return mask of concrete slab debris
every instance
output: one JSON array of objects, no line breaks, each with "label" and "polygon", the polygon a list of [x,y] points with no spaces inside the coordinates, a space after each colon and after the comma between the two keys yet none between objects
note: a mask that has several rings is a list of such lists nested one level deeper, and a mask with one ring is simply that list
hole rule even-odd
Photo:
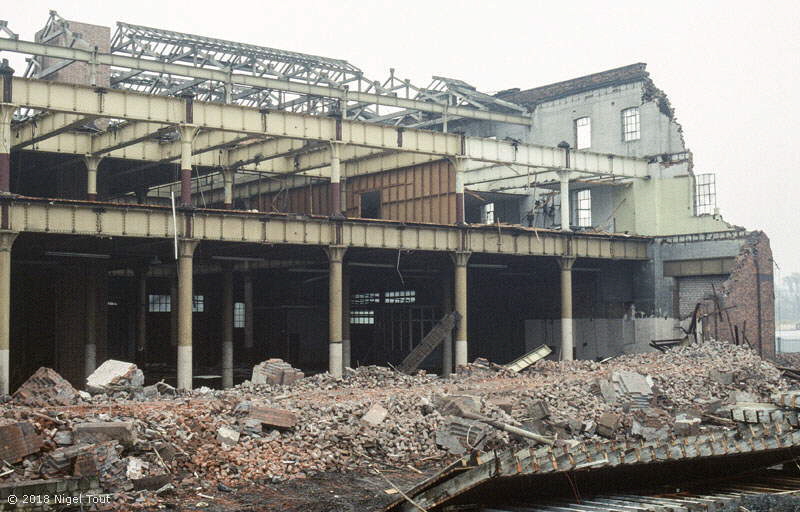
[{"label": "concrete slab debris", "polygon": [[388,414],[388,411],[382,406],[378,403],[374,403],[367,412],[362,418],[362,422],[363,421],[373,426],[377,426],[384,421]]},{"label": "concrete slab debris", "polygon": [[548,356],[552,351],[549,346],[543,344],[532,351],[511,362],[506,365],[506,368],[514,372],[518,372],[523,370],[538,361]]},{"label": "concrete slab debris", "polygon": [[88,422],[75,425],[74,430],[74,436],[75,442],[91,444],[106,441],[118,441],[122,446],[131,447],[136,441],[136,437],[133,422],[128,422],[116,421],[114,422]]},{"label": "concrete slab debris", "polygon": [[217,429],[217,440],[221,443],[226,446],[231,446],[236,444],[239,442],[240,434],[239,432],[229,427],[225,426],[222,426]]},{"label": "concrete slab debris", "polygon": [[624,403],[628,403],[632,409],[639,409],[649,407],[653,396],[653,381],[651,377],[642,375],[635,372],[623,371],[613,372],[611,381],[613,385],[616,399]]},{"label": "concrete slab debris", "polygon": [[92,393],[106,393],[121,390],[129,390],[133,388],[142,388],[144,384],[144,374],[135,364],[122,361],[114,360],[109,359],[99,366],[87,379],[86,389]]},{"label": "concrete slab debris", "polygon": [[597,420],[597,433],[602,436],[608,438],[615,438],[617,429],[621,420],[621,415],[606,412]]},{"label": "concrete slab debris", "polygon": [[468,451],[481,448],[485,440],[487,426],[479,421],[453,416],[449,416],[445,418],[445,424],[435,433],[435,441],[438,446],[446,450],[453,455],[462,455]]}]

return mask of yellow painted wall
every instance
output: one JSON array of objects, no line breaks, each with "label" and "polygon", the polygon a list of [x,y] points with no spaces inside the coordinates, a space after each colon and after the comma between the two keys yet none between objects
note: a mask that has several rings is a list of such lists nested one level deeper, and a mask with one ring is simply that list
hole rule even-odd
[{"label": "yellow painted wall", "polygon": [[711,215],[693,216],[693,205],[694,184],[690,176],[679,176],[662,179],[636,180],[626,187],[617,188],[615,203],[619,205],[615,217],[617,231],[652,236],[724,231],[731,230],[732,226],[722,220]]}]

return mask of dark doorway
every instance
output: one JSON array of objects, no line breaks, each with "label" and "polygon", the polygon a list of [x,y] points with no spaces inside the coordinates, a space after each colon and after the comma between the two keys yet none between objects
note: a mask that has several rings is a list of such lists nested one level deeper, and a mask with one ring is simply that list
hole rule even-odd
[{"label": "dark doorway", "polygon": [[380,191],[368,191],[370,192],[365,192],[360,195],[360,214],[361,218],[372,218],[376,219],[380,218],[380,210],[381,204]]}]

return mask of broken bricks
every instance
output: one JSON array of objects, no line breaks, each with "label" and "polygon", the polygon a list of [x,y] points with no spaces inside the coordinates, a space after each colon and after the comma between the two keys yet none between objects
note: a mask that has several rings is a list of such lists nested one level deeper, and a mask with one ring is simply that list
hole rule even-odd
[{"label": "broken bricks", "polygon": [[80,394],[70,383],[54,370],[46,367],[41,367],[24,382],[13,395],[13,401],[35,407],[62,406],[81,403]]},{"label": "broken bricks", "polygon": [[295,427],[297,423],[297,416],[293,413],[286,410],[278,409],[255,405],[251,405],[249,411],[248,420],[255,420],[261,423],[262,426],[279,429],[290,429]]},{"label": "broken bricks", "polygon": [[39,451],[43,445],[43,439],[36,431],[33,425],[28,422],[17,422],[11,424],[0,426],[0,459],[9,462],[17,462],[26,456]]},{"label": "broken bricks", "polygon": [[252,373],[251,382],[255,384],[289,385],[305,377],[303,372],[293,367],[289,364],[280,359],[272,358],[258,364],[254,366]]}]

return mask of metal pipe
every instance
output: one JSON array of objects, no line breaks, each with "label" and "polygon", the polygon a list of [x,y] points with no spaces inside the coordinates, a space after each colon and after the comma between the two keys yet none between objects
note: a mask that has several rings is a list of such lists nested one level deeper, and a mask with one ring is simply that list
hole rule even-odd
[{"label": "metal pipe", "polygon": [[10,379],[10,304],[11,296],[10,292],[11,270],[11,249],[18,233],[0,232],[0,394],[5,395],[9,393]]},{"label": "metal pipe", "polygon": [[233,293],[233,273],[230,269],[223,272],[223,286],[222,315],[223,331],[222,354],[222,387],[226,389],[233,386],[233,310],[234,306]]},{"label": "metal pipe", "polygon": [[191,240],[184,240],[179,243],[178,276],[178,324],[177,385],[178,389],[192,390],[193,377],[192,348],[192,316],[193,294],[193,254],[199,242]]}]

